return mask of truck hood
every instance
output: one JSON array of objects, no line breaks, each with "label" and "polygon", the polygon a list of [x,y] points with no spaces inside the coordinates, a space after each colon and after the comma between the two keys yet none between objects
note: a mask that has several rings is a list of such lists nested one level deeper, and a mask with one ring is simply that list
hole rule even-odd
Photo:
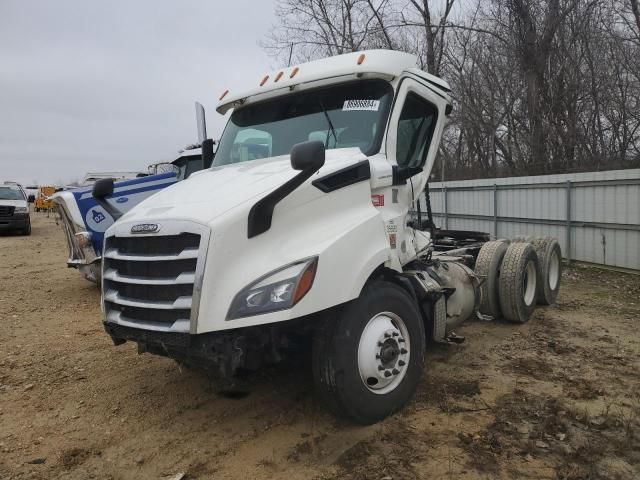
[{"label": "truck hood", "polygon": [[0,199],[0,206],[27,207],[27,204],[28,205],[26,200],[10,200]]},{"label": "truck hood", "polygon": [[[195,173],[187,179],[162,190],[144,201],[121,218],[122,221],[142,221],[148,219],[177,218],[206,224],[234,208],[246,203],[252,205],[257,200],[295,176],[299,172],[292,169],[289,155],[279,156],[216,167]],[[325,165],[306,182],[308,183],[319,177],[366,159],[359,148],[327,150]]]}]

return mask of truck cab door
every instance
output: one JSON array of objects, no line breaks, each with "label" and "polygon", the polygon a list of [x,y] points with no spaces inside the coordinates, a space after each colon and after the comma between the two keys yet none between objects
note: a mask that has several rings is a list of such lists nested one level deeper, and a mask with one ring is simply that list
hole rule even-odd
[{"label": "truck cab door", "polygon": [[397,269],[415,258],[417,245],[416,233],[406,225],[408,211],[424,189],[435,160],[446,121],[446,109],[450,102],[448,96],[418,77],[407,76],[400,79],[386,133],[385,148],[386,161],[398,170],[414,169],[416,173],[404,182],[397,182],[393,185],[372,189],[373,199],[383,199],[379,208],[383,218],[391,252],[391,258],[388,266]]},{"label": "truck cab door", "polygon": [[386,135],[386,152],[388,161],[401,168],[422,167],[422,172],[412,176],[411,180],[415,194],[411,201],[415,200],[424,189],[435,160],[444,128],[446,124],[446,114],[447,106],[451,103],[447,95],[436,87],[430,87],[426,80],[419,80],[412,77],[404,77],[400,81]]}]

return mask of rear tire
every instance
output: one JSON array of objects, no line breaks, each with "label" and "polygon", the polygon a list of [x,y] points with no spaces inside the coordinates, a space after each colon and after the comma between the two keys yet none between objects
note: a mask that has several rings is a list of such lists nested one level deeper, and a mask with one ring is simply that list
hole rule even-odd
[{"label": "rear tire", "polygon": [[509,245],[504,239],[485,243],[480,250],[475,265],[474,271],[478,276],[485,277],[480,287],[481,293],[481,303],[479,309],[480,313],[484,315],[488,315],[494,318],[501,318],[501,313],[499,295],[499,279],[501,263]]},{"label": "rear tire", "polygon": [[379,421],[403,407],[412,396],[422,375],[426,345],[424,325],[414,301],[401,287],[389,282],[376,281],[364,287],[360,297],[337,310],[334,318],[330,319],[315,332],[313,350],[313,369],[315,385],[320,398],[334,414],[346,417],[359,424],[368,425]]},{"label": "rear tire", "polygon": [[560,246],[556,238],[550,237],[539,237],[531,241],[538,257],[538,271],[537,296],[538,304],[543,305],[551,305],[555,303],[559,292],[562,273],[562,256]]},{"label": "rear tire", "polygon": [[503,315],[507,320],[517,323],[526,323],[532,315],[536,305],[536,293],[538,262],[537,255],[532,245],[528,243],[512,243],[508,248],[502,262],[499,280],[499,294],[500,304]]}]

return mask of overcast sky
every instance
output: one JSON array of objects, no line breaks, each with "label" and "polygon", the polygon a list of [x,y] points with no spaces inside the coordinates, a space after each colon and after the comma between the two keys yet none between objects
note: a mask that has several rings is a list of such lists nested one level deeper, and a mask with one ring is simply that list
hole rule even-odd
[{"label": "overcast sky", "polygon": [[194,101],[198,100],[206,106],[209,136],[215,138],[220,135],[225,119],[213,110],[218,98],[223,90],[251,87],[275,64],[258,45],[273,21],[273,3],[267,0],[179,0],[92,1],[82,0],[0,0],[0,181],[15,180],[26,183],[38,180],[40,184],[81,179],[87,171],[146,170],[147,164],[176,159],[178,148],[197,140]]}]

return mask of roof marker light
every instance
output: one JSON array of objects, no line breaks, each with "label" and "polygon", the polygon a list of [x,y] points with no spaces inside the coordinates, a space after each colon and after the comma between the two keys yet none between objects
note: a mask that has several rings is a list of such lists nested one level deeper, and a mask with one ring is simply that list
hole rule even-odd
[{"label": "roof marker light", "polygon": [[227,90],[224,91],[219,98],[219,100],[222,100],[229,92],[228,88]]},{"label": "roof marker light", "polygon": [[274,82],[278,82],[279,80],[282,76],[284,72],[282,71],[280,71],[276,76],[274,79]]},{"label": "roof marker light", "polygon": [[263,86],[267,81],[269,79],[269,75],[265,75],[261,81],[259,85],[259,86]]},{"label": "roof marker light", "polygon": [[365,58],[365,54],[361,54],[358,58],[357,60],[357,64],[360,65],[364,62]]},{"label": "roof marker light", "polygon": [[290,75],[290,78],[292,78],[298,73],[299,69],[298,67],[295,67],[292,71]]}]

